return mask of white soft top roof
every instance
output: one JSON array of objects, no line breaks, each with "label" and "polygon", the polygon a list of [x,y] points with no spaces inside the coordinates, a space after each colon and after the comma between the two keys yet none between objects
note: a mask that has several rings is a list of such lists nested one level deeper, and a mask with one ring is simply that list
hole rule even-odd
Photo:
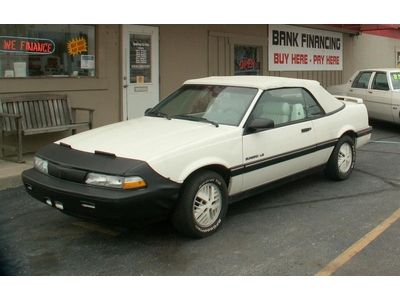
[{"label": "white soft top roof", "polygon": [[209,77],[188,80],[183,84],[188,85],[188,84],[207,85],[217,85],[232,86],[256,88],[264,90],[277,88],[290,87],[302,87],[309,90],[326,112],[327,113],[333,112],[343,106],[343,103],[334,97],[323,88],[321,86],[319,82],[314,80],[297,79],[281,77],[263,76],[215,76]]},{"label": "white soft top roof", "polygon": [[261,89],[267,89],[292,86],[298,87],[319,86],[319,82],[313,80],[297,79],[281,77],[265,76],[214,76],[208,77],[188,80],[183,84],[200,84],[221,85],[234,86],[249,87]]},{"label": "white soft top roof", "polygon": [[400,72],[400,68],[367,68],[369,69],[364,69],[357,71],[357,73],[361,71],[362,72],[370,71],[375,72],[375,71],[380,72]]}]

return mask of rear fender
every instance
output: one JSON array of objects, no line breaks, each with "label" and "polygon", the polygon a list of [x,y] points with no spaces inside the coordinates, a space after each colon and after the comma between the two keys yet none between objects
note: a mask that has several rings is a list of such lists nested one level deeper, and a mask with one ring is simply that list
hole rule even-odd
[{"label": "rear fender", "polygon": [[351,132],[355,135],[353,136],[356,137],[356,131],[354,127],[355,126],[349,125],[345,125],[347,126],[343,126],[338,132],[337,138],[339,139],[341,137],[347,132]]}]

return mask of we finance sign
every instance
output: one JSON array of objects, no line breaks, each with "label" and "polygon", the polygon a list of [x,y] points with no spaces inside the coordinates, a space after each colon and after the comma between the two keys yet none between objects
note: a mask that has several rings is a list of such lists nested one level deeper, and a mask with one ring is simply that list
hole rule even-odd
[{"label": "we finance sign", "polygon": [[23,37],[5,36],[0,36],[0,54],[1,52],[17,54],[42,55],[48,55],[52,54],[55,50],[55,44],[52,40],[40,38]]},{"label": "we finance sign", "polygon": [[270,71],[306,71],[329,70],[343,70],[343,37],[342,33],[333,32],[286,25],[269,25],[269,39],[268,58]]}]

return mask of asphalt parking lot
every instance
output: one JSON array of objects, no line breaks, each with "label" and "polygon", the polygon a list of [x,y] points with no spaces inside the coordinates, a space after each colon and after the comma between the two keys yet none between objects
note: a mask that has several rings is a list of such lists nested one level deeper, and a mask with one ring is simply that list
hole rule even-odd
[{"label": "asphalt parking lot", "polygon": [[[229,208],[227,218],[221,230],[209,238],[198,240],[191,240],[178,235],[168,222],[161,223],[135,229],[117,228],[91,223],[65,215],[29,197],[22,187],[0,191],[0,265],[5,273],[11,275],[315,275],[350,248],[352,254],[339,265],[334,263],[331,275],[400,275],[400,222],[396,218],[390,223],[386,222],[400,207],[400,127],[395,125],[373,122],[372,142],[358,151],[355,170],[349,180],[342,182],[332,182],[319,173],[307,177],[260,195],[234,204]],[[365,236],[378,228],[378,232],[373,238]],[[364,243],[364,248],[358,242],[361,238]],[[389,224],[383,229],[378,224]]]}]

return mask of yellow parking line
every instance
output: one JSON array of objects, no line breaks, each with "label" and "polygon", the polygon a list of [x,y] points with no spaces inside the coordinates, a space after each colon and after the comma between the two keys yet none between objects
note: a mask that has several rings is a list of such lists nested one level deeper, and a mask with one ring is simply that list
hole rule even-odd
[{"label": "yellow parking line", "polygon": [[392,215],[382,222],[372,230],[365,235],[359,240],[343,252],[337,257],[329,263],[315,275],[320,276],[327,276],[331,275],[335,272],[352,258],[380,235],[393,224],[400,219],[400,207]]},{"label": "yellow parking line", "polygon": [[93,223],[83,222],[79,222],[81,221],[72,223],[73,225],[81,227],[85,229],[98,232],[112,236],[115,236],[113,237],[120,235],[120,232],[104,227]]}]

